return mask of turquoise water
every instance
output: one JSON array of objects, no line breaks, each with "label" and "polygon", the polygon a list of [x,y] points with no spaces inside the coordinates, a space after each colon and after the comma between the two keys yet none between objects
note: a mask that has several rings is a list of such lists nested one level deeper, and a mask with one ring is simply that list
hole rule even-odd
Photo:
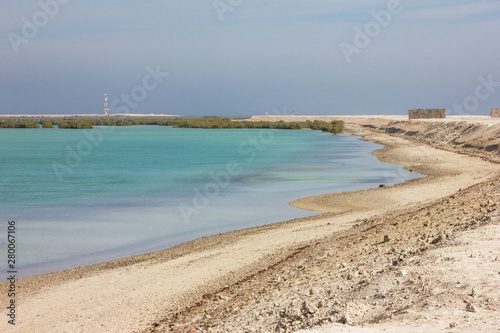
[{"label": "turquoise water", "polygon": [[[394,184],[419,176],[396,165],[379,162],[370,152],[382,147],[351,136],[335,136],[317,131],[303,130],[298,131],[241,129],[231,130],[180,129],[155,126],[134,126],[130,127],[99,127],[92,130],[28,129],[0,129],[0,188],[1,214],[7,231],[7,220],[16,220],[17,226],[18,267],[21,276],[28,276],[167,248],[188,240],[227,231],[262,225],[316,214],[289,206],[288,201],[307,196]],[[6,237],[1,237],[2,255],[6,250]]]}]

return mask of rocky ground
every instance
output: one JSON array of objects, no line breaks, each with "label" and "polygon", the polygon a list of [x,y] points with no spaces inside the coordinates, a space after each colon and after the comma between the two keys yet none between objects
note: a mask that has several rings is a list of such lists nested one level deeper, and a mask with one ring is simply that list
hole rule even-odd
[{"label": "rocky ground", "polygon": [[[434,328],[451,328],[474,329],[477,320],[483,321],[484,331],[496,330],[500,325],[498,313],[500,306],[500,247],[497,241],[500,234],[500,181],[495,181],[464,190],[433,205],[416,212],[399,216],[360,221],[358,227],[348,236],[329,240],[303,249],[285,261],[245,281],[204,297],[204,301],[181,313],[172,313],[150,332],[188,332],[192,329],[204,332],[288,332],[320,326],[327,323],[340,323],[357,326],[388,322],[406,322],[428,324],[440,319],[440,326]],[[487,276],[487,280],[473,278],[479,272]],[[481,242],[481,247],[467,245],[474,242]],[[473,241],[470,235],[482,235]],[[447,325],[441,323],[446,318]]]},{"label": "rocky ground", "polygon": [[380,119],[367,121],[357,122],[358,125],[376,132],[389,134],[395,136],[408,138],[413,141],[428,144],[435,147],[451,151],[458,152],[473,156],[479,156],[500,162],[500,124],[495,125],[482,123],[458,122],[437,122],[434,120],[404,121],[394,120],[389,122]]}]

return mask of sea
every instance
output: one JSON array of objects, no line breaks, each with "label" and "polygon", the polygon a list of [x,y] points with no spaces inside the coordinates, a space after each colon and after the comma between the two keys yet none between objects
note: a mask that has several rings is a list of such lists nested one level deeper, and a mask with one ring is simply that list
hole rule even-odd
[{"label": "sea", "polygon": [[[309,196],[378,187],[381,183],[387,186],[423,176],[403,169],[400,165],[379,162],[372,152],[383,147],[355,136],[337,135],[309,130],[237,129],[186,129],[158,126],[102,127],[87,130],[63,129],[0,129],[0,220],[0,250],[2,259],[7,257],[8,221],[15,221],[16,267],[18,277],[36,275],[165,249],[196,238],[318,214],[290,206],[289,201]],[[8,270],[7,261],[3,259],[4,271]]]}]

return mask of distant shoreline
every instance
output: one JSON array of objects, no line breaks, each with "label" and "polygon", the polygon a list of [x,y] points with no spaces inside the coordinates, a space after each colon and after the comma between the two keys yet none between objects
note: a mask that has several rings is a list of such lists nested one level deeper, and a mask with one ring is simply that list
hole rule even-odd
[{"label": "distant shoreline", "polygon": [[25,119],[63,119],[96,118],[146,118],[150,117],[155,118],[160,118],[183,117],[179,115],[161,114],[110,114],[106,115],[102,114],[7,114],[5,115],[0,115],[0,119]]},{"label": "distant shoreline", "polygon": [[[193,116],[166,114],[130,114],[132,113],[122,114],[113,113],[108,115],[100,114],[8,114],[0,115],[0,120],[40,120],[44,119],[59,120],[81,119],[85,118],[92,119],[106,118],[113,119],[141,118],[162,119],[176,118],[183,119],[198,119],[206,116]],[[340,120],[382,119],[386,120],[403,121],[409,120],[407,115],[254,115],[252,116],[249,115],[245,116],[214,116],[229,118],[233,120],[270,121],[284,120],[286,122],[292,121],[321,120],[325,121]],[[500,123],[500,118],[492,118],[488,115],[447,115],[447,118],[435,119],[418,119],[413,121],[438,122],[454,122],[463,121],[479,123]]]}]

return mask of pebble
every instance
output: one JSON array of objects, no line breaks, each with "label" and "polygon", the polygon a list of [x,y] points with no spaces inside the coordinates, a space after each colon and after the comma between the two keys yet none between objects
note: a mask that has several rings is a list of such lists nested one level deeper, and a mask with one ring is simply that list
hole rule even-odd
[{"label": "pebble", "polygon": [[390,239],[388,235],[384,235],[384,239],[383,242],[386,243],[390,241]]},{"label": "pebble", "polygon": [[438,236],[438,237],[431,241],[433,242],[430,243],[435,244],[436,244],[442,241],[443,240],[443,236],[441,235]]},{"label": "pebble", "polygon": [[478,312],[478,308],[472,303],[468,303],[466,306],[466,311],[471,312]]},{"label": "pebble", "polygon": [[281,282],[281,277],[278,275],[274,275],[271,279],[272,282]]},{"label": "pebble", "polygon": [[309,293],[311,296],[319,293],[319,291],[317,289],[313,288],[311,288],[309,292]]},{"label": "pebble", "polygon": [[399,271],[397,274],[398,276],[402,276],[402,277],[406,276],[407,273],[406,270],[402,269],[404,270]]},{"label": "pebble", "polygon": [[306,315],[307,314],[313,314],[317,311],[316,310],[312,304],[305,301],[304,301],[302,305],[302,314]]}]

